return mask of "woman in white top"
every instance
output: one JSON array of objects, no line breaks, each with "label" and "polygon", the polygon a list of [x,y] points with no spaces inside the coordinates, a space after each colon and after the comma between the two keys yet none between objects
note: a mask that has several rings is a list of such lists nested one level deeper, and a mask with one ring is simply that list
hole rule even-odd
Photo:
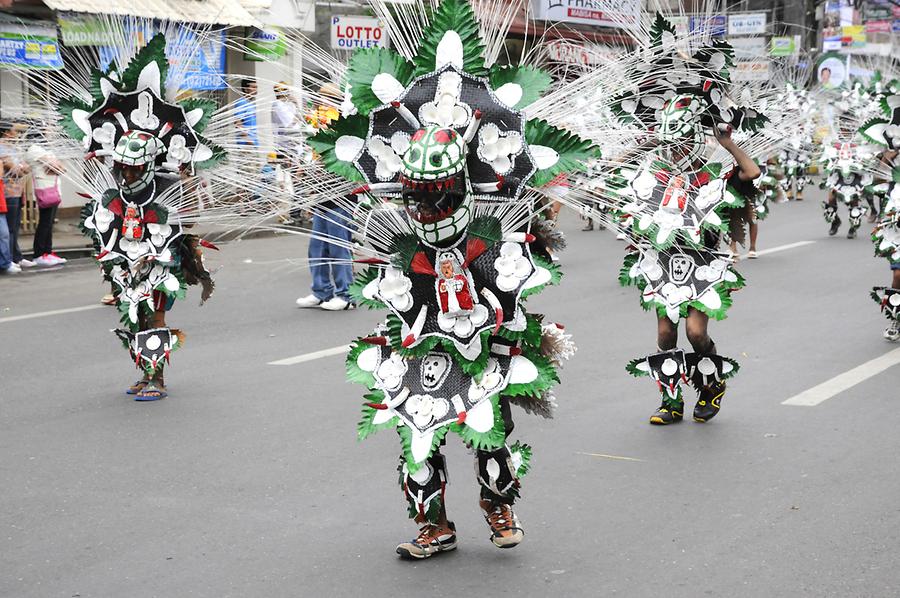
[{"label": "woman in white top", "polygon": [[33,250],[34,254],[33,261],[37,266],[53,266],[63,264],[66,260],[53,253],[53,245],[52,238],[54,221],[57,209],[61,201],[59,175],[65,172],[65,168],[52,152],[46,150],[38,144],[33,144],[28,149],[26,157],[31,166],[36,200],[39,210],[39,221],[34,237]]}]

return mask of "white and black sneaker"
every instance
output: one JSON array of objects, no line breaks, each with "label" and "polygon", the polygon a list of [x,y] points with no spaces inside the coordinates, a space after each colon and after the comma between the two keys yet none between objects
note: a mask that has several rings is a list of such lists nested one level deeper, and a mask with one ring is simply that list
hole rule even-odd
[{"label": "white and black sneaker", "polygon": [[313,294],[311,294],[306,296],[298,298],[296,301],[296,305],[301,308],[309,308],[318,307],[324,302]]},{"label": "white and black sneaker", "polygon": [[893,320],[888,328],[886,328],[883,334],[884,338],[890,342],[894,342],[900,339],[900,320]]},{"label": "white and black sneaker", "polygon": [[326,301],[321,303],[320,307],[325,310],[332,311],[340,311],[353,309],[355,308],[355,304],[340,297],[336,296]]},{"label": "white and black sneaker", "polygon": [[422,527],[418,536],[413,540],[399,544],[396,549],[397,554],[403,559],[424,559],[440,552],[444,552],[456,549],[457,545],[457,538],[455,532],[455,526],[453,522],[448,522],[448,528],[429,523]]}]

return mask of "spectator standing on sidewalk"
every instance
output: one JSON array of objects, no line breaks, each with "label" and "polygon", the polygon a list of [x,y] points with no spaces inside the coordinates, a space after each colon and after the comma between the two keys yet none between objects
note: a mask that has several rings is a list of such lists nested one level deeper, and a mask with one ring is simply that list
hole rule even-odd
[{"label": "spectator standing on sidewalk", "polygon": [[[353,279],[351,243],[352,239],[352,216],[348,210],[331,202],[316,206],[312,218],[312,237],[309,243],[308,252],[309,264],[312,277],[312,294],[297,299],[296,304],[302,308],[318,307],[331,311],[352,310],[355,306],[348,292]],[[326,128],[341,115],[337,108],[341,101],[341,94],[337,86],[329,83],[321,87],[319,92],[323,100],[316,110],[314,124],[315,128]]]},{"label": "spectator standing on sidewalk", "polygon": [[10,249],[9,232],[6,218],[7,206],[5,199],[3,182],[2,178],[3,170],[3,164],[0,160],[0,275],[20,273],[21,269],[13,263]]},{"label": "spectator standing on sidewalk", "polygon": [[63,264],[67,262],[53,251],[53,228],[56,212],[61,201],[60,188],[60,175],[65,172],[65,167],[54,154],[35,142],[28,148],[26,156],[31,165],[36,202],[39,210],[39,221],[34,235],[33,252],[33,262],[39,266],[54,266]]},{"label": "spectator standing on sidewalk", "polygon": [[30,172],[30,167],[24,159],[16,146],[16,142],[22,133],[27,127],[21,123],[6,122],[0,122],[0,158],[3,162],[4,170],[3,178],[7,208],[6,218],[9,235],[9,243],[12,260],[18,267],[31,267],[35,265],[32,261],[24,259],[18,244],[18,236],[21,223],[22,207],[27,176]]},{"label": "spectator standing on sidewalk", "polygon": [[251,145],[257,147],[259,146],[256,97],[257,95],[257,82],[251,79],[245,78],[240,81],[241,90],[241,97],[236,100],[234,112],[237,119],[238,133],[239,131],[238,143],[242,145]]}]

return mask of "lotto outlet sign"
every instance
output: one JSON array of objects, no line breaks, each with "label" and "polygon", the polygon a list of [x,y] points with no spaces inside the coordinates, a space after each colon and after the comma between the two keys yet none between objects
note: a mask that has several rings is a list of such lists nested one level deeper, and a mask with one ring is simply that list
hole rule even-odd
[{"label": "lotto outlet sign", "polygon": [[379,19],[359,16],[333,16],[331,23],[331,45],[333,49],[347,49],[388,47],[388,35],[383,22]]}]

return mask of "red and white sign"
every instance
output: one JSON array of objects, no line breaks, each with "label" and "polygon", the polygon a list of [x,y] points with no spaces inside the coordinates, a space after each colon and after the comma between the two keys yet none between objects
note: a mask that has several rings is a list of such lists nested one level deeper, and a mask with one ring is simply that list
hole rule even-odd
[{"label": "red and white sign", "polygon": [[331,20],[331,45],[333,49],[350,50],[360,48],[388,47],[388,35],[383,22],[376,18],[357,16],[344,16],[334,15]]},{"label": "red and white sign", "polygon": [[533,14],[533,19],[555,22],[568,22],[607,27],[619,27],[629,29],[637,28],[640,24],[640,14],[641,4],[640,0],[532,0]]}]

